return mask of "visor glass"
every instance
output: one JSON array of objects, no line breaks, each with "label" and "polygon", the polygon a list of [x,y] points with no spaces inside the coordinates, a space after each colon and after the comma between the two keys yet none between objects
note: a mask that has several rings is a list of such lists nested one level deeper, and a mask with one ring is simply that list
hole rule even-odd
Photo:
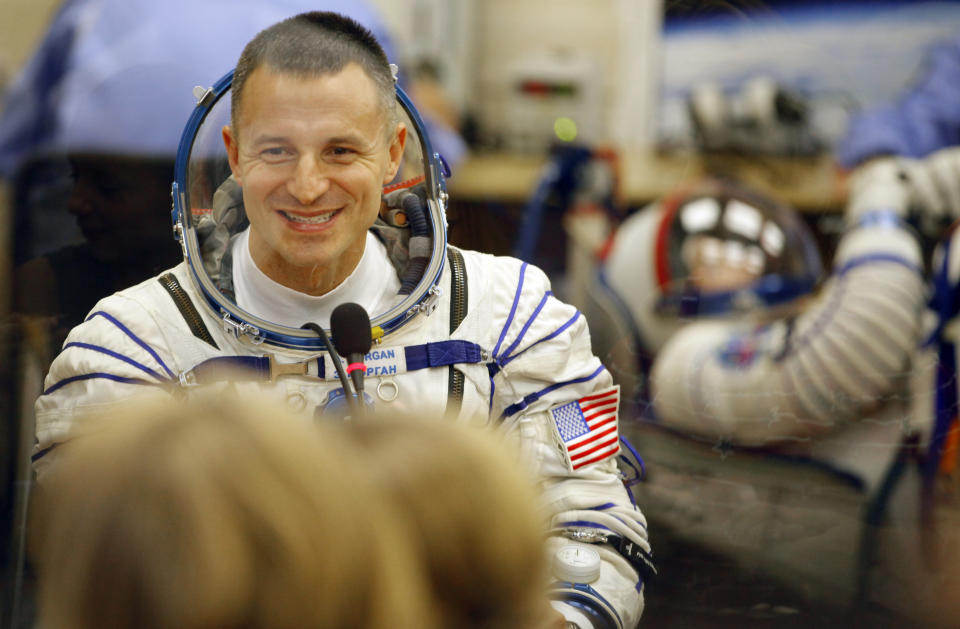
[{"label": "visor glass", "polygon": [[[230,123],[230,89],[225,89],[207,109],[193,136],[186,164],[184,181],[177,180],[181,195],[180,221],[184,232],[184,248],[187,259],[205,292],[226,312],[259,328],[281,328],[283,333],[312,334],[259,319],[251,313],[245,312],[233,301],[231,249],[236,238],[250,226],[244,210],[242,190],[232,177],[221,129]],[[401,283],[401,291],[386,311],[369,313],[374,326],[403,318],[424,296],[439,275],[445,244],[445,222],[438,168],[425,157],[431,153],[415,112],[407,109],[404,99],[398,98],[397,114],[407,130],[404,152],[397,176],[383,190],[384,194],[379,217],[372,229],[380,237]]]},{"label": "visor glass", "polygon": [[705,305],[727,304],[735,311],[740,303],[744,309],[783,303],[811,290],[822,274],[819,255],[811,230],[792,210],[775,204],[735,196],[705,195],[687,198],[677,206],[665,234],[665,264],[669,281],[663,288],[667,298],[663,303],[676,305],[682,299],[688,304],[698,303],[683,297],[693,294],[704,296],[725,296],[729,299],[701,302]]}]

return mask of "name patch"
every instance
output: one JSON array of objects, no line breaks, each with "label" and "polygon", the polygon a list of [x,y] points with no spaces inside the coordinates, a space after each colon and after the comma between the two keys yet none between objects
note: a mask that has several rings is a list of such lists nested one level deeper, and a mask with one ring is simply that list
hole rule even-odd
[{"label": "name patch", "polygon": [[[383,376],[400,374],[407,372],[404,348],[375,348],[366,354],[363,361],[366,367],[365,376]],[[337,373],[330,356],[324,355],[325,365],[324,375],[326,380],[337,380]]]}]

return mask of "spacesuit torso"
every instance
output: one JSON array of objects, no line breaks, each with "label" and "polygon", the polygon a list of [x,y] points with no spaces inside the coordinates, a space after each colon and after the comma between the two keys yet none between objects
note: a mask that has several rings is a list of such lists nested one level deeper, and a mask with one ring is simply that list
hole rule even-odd
[{"label": "spacesuit torso", "polygon": [[[644,517],[631,503],[616,470],[616,447],[596,462],[573,470],[551,419],[550,409],[610,387],[611,377],[591,351],[586,322],[576,309],[553,298],[546,277],[537,269],[514,259],[461,251],[467,282],[467,314],[454,332],[450,333],[450,264],[446,267],[438,284],[444,292],[430,316],[419,315],[375,345],[367,357],[367,389],[378,408],[423,412],[449,409],[451,368],[466,376],[458,417],[480,417],[515,433],[542,481],[554,528],[592,518],[648,549]],[[33,459],[40,478],[55,464],[57,446],[88,412],[95,412],[145,389],[186,394],[209,377],[213,387],[253,387],[295,408],[322,415],[330,393],[340,386],[325,352],[267,347],[223,324],[203,304],[184,263],[169,272],[100,301],[83,324],[73,330],[46,378],[45,391],[36,404],[38,442]],[[643,607],[635,570],[616,552],[603,549],[604,567],[600,580],[592,585],[614,608],[624,627],[633,626]],[[215,372],[197,366],[217,364],[212,359],[257,359],[221,382]],[[304,375],[284,375],[271,379],[268,360],[285,365],[303,364]],[[204,325],[191,327],[183,296],[187,297]],[[171,288],[171,274],[180,290]]]}]

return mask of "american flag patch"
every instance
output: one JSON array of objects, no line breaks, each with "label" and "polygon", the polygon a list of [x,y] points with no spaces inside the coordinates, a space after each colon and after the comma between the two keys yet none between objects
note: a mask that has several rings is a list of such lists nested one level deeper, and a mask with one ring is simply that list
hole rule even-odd
[{"label": "american flag patch", "polygon": [[551,417],[555,435],[559,439],[560,451],[566,462],[568,469],[574,471],[617,454],[620,448],[617,424],[619,401],[619,385],[612,388],[589,395],[574,401],[551,408],[549,412]]}]

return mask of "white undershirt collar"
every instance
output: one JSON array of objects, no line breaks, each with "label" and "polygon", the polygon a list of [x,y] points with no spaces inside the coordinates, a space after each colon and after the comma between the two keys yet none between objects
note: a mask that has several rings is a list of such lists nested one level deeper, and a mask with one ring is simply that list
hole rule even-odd
[{"label": "white undershirt collar", "polygon": [[397,294],[400,288],[400,281],[383,245],[371,232],[367,232],[364,253],[356,268],[342,283],[324,295],[312,296],[287,287],[272,280],[259,269],[249,253],[249,228],[234,239],[232,245],[234,286],[237,304],[240,308],[272,323],[297,328],[309,321],[329,329],[331,311],[340,303],[353,302],[362,305],[372,318],[385,312],[402,299]]}]

